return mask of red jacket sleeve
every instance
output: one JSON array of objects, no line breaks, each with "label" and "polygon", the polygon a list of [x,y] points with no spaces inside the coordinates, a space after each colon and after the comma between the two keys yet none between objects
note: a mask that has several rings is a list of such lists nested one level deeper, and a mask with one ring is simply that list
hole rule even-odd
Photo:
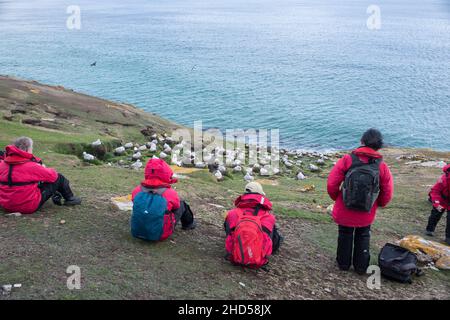
[{"label": "red jacket sleeve", "polygon": [[392,200],[394,189],[393,177],[391,172],[389,168],[385,162],[383,162],[380,167],[380,194],[378,198],[378,202],[379,206],[384,207]]},{"label": "red jacket sleeve", "polygon": [[180,208],[180,199],[177,192],[173,189],[172,188],[168,188],[163,194],[163,196],[166,200],[167,201],[168,211],[173,211],[179,208]]},{"label": "red jacket sleeve", "polygon": [[343,158],[339,159],[332,169],[328,177],[327,184],[327,191],[332,200],[336,201],[339,195],[341,185],[345,178],[345,175],[348,169],[351,165],[351,156],[346,154]]},{"label": "red jacket sleeve", "polygon": [[446,175],[442,176],[432,188],[430,194],[432,202],[434,207],[437,207],[445,202],[442,196],[443,194],[444,188],[445,190],[444,181],[445,176]]},{"label": "red jacket sleeve", "polygon": [[132,201],[134,201],[135,196],[141,191],[141,187],[140,185],[136,187],[135,188],[132,192]]},{"label": "red jacket sleeve", "polygon": [[33,162],[29,162],[31,163],[28,163],[29,169],[26,170],[27,179],[25,180],[32,181],[38,181],[42,182],[51,183],[55,182],[58,178],[58,174],[55,169],[50,168],[46,168],[39,164]]}]

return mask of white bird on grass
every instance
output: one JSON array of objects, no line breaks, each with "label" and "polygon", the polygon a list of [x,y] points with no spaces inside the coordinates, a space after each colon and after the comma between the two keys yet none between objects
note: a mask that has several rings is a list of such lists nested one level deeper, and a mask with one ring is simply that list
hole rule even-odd
[{"label": "white bird on grass", "polygon": [[92,142],[92,146],[100,146],[102,143],[100,139],[95,140],[97,141]]},{"label": "white bird on grass", "polygon": [[254,179],[254,177],[248,173],[244,176],[244,180],[249,181],[253,181]]},{"label": "white bird on grass", "polygon": [[136,152],[138,153],[133,154],[132,158],[135,160],[141,159],[142,155],[140,152]]},{"label": "white bird on grass", "polygon": [[96,157],[92,155],[85,152],[83,152],[83,159],[87,161],[93,161],[95,158]]},{"label": "white bird on grass", "polygon": [[131,168],[135,169],[136,170],[140,169],[143,165],[143,163],[138,159],[137,161],[132,164],[131,163]]}]

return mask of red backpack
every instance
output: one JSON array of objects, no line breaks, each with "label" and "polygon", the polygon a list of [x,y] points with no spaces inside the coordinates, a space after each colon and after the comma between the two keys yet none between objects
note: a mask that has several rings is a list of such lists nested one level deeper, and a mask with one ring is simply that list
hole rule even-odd
[{"label": "red backpack", "polygon": [[264,234],[260,216],[258,216],[259,207],[257,207],[254,212],[247,210],[238,213],[238,218],[236,227],[232,235],[232,247],[231,254],[229,257],[230,261],[234,264],[256,269],[261,267],[267,264],[268,260],[264,253]]}]

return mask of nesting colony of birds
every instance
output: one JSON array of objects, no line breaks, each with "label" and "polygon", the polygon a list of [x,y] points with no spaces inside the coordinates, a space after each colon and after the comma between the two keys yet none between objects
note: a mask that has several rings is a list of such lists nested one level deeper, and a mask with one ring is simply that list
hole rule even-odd
[{"label": "nesting colony of birds", "polygon": [[[166,134],[158,134],[154,133],[146,143],[127,142],[108,151],[108,165],[138,170],[142,168],[149,158],[162,158],[169,164],[181,167],[193,167],[208,170],[219,182],[227,177],[241,177],[247,181],[252,181],[257,177],[288,176],[300,180],[306,179],[308,175],[319,174],[324,168],[332,166],[341,155],[334,152],[323,152],[300,150],[294,150],[270,148],[261,149],[247,144],[242,148],[227,149],[220,146],[203,145],[201,150],[195,152],[193,147],[190,143],[183,141],[176,141]],[[96,156],[85,151],[83,155],[84,161],[91,163],[96,160]],[[91,151],[102,147],[102,142],[98,140],[91,143]]]}]

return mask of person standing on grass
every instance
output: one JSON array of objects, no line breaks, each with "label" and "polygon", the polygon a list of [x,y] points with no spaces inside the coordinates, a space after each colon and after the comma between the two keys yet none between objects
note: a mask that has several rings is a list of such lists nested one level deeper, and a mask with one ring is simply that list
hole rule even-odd
[{"label": "person standing on grass", "polygon": [[444,174],[440,177],[436,184],[432,188],[430,194],[430,199],[433,205],[432,211],[428,220],[428,224],[426,228],[426,235],[430,236],[434,236],[434,232],[438,223],[447,209],[446,237],[446,244],[450,245],[450,163],[443,168]]},{"label": "person standing on grass", "polygon": [[55,204],[62,205],[61,198],[65,199],[64,205],[77,205],[81,204],[81,199],[74,196],[67,179],[53,169],[47,168],[42,164],[42,160],[33,155],[33,139],[26,137],[20,137],[13,144],[6,147],[4,155],[4,160],[0,162],[0,205],[6,212],[18,212],[24,214],[31,214],[37,211],[48,199],[53,198]]},{"label": "person standing on grass", "polygon": [[339,160],[330,172],[327,183],[327,190],[329,195],[335,202],[332,214],[334,220],[338,225],[337,263],[340,269],[345,271],[349,270],[352,264],[357,274],[365,274],[370,262],[370,246],[371,226],[374,221],[378,206],[384,207],[391,201],[393,194],[393,178],[389,168],[378,151],[383,147],[383,138],[381,132],[375,129],[368,129],[361,138],[361,146]]}]

